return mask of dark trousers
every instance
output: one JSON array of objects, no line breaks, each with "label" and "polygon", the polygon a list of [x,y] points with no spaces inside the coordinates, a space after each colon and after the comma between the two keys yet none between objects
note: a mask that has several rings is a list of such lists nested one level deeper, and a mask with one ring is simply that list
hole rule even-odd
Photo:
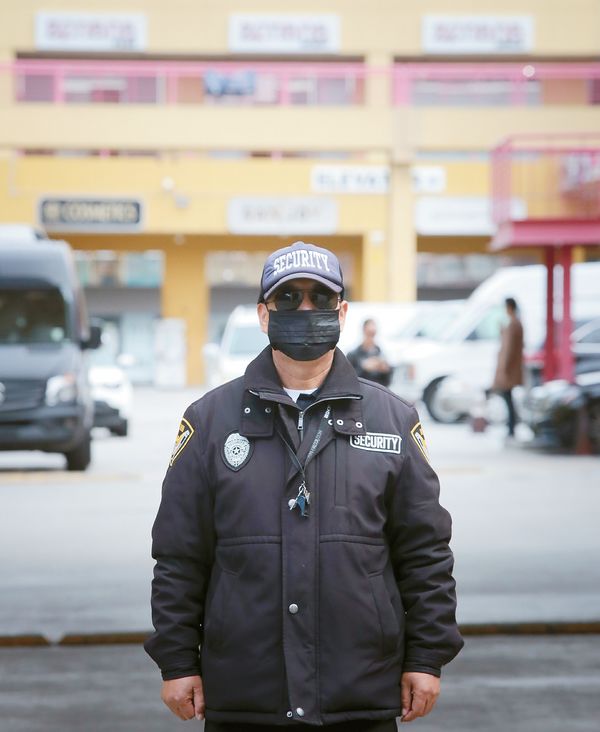
[{"label": "dark trousers", "polygon": [[512,389],[499,391],[502,397],[503,397],[507,405],[508,411],[508,435],[513,436],[515,431],[515,427],[517,420],[517,416],[512,397]]},{"label": "dark trousers", "polygon": [[[380,721],[358,720],[310,728],[319,732],[323,730],[330,732],[397,732],[397,722],[393,719]],[[306,730],[308,726],[299,724],[282,726],[228,723],[220,723],[207,721],[205,724],[204,732],[284,732],[288,730],[292,731],[300,729]]]}]

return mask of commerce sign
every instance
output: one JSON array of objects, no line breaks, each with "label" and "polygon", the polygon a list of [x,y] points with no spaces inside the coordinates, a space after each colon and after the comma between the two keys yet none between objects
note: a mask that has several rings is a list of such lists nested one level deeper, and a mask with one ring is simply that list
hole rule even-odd
[{"label": "commerce sign", "polygon": [[39,223],[48,230],[61,231],[102,232],[123,232],[140,230],[142,225],[143,205],[141,201],[136,199],[96,198],[42,198],[39,203]]},{"label": "commerce sign", "polygon": [[332,234],[337,231],[338,216],[336,201],[322,197],[258,197],[237,197],[230,200],[228,208],[228,227],[230,232],[236,234],[271,234],[275,235],[324,234]]},{"label": "commerce sign", "polygon": [[534,40],[534,24],[533,17],[528,15],[505,16],[479,15],[425,15],[422,20],[422,46],[425,53],[440,54],[504,54],[527,53],[533,50]]},{"label": "commerce sign", "polygon": [[105,52],[118,51],[144,51],[147,45],[147,28],[146,15],[138,13],[54,12],[37,12],[35,18],[35,47],[40,50]]},{"label": "commerce sign", "polygon": [[236,52],[248,53],[305,54],[334,53],[340,50],[340,29],[339,16],[332,14],[312,14],[308,15],[286,14],[267,14],[259,13],[239,14],[231,14],[229,21],[229,50]]},{"label": "commerce sign", "polygon": [[318,193],[351,194],[386,194],[389,187],[389,170],[386,166],[366,165],[315,165],[311,171],[311,190]]}]

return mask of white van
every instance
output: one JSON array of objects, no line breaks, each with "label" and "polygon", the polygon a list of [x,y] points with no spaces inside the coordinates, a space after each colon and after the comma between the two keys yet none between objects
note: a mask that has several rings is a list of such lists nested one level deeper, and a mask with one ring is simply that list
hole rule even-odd
[{"label": "white van", "polygon": [[[496,366],[500,330],[505,314],[504,299],[513,296],[518,304],[524,329],[525,350],[531,352],[544,340],[546,311],[546,268],[542,265],[503,267],[479,286],[468,299],[464,309],[441,341],[417,344],[404,353],[395,372],[391,388],[402,397],[414,403],[422,399],[431,415],[437,421],[451,423],[464,416],[464,410],[458,409],[456,396],[466,392],[474,394],[491,386]],[[572,321],[582,321],[600,315],[600,262],[576,264],[572,268]],[[556,292],[561,290],[557,281]]]}]

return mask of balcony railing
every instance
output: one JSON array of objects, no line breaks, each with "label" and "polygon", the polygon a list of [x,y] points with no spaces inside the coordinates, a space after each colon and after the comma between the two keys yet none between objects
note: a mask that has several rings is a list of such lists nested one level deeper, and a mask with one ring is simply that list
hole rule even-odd
[{"label": "balcony railing", "polygon": [[360,63],[298,63],[202,62],[19,60],[12,65],[15,98],[19,102],[82,104],[157,104],[238,105],[361,105],[364,100],[364,80],[367,69]]},{"label": "balcony railing", "polygon": [[139,60],[93,60],[23,59],[0,67],[13,75],[14,99],[19,103],[82,104],[166,104],[272,106],[290,105],[309,106],[360,106],[366,103],[366,87],[375,76],[388,80],[390,98],[395,106],[505,107],[562,105],[579,106],[600,105],[600,63],[431,62],[401,63],[384,67],[372,67],[360,62],[289,62],[215,61],[190,62]]},{"label": "balcony railing", "polygon": [[566,105],[600,105],[600,63],[508,63],[466,62],[462,63],[416,63],[396,64],[394,68],[394,103],[400,106],[525,106]]},{"label": "balcony railing", "polygon": [[[553,221],[582,222],[600,221],[600,133],[584,134],[543,135],[517,135],[510,137],[492,151],[492,206],[493,218],[497,225],[518,220],[553,222]],[[518,199],[521,203],[519,217],[515,216],[513,199]]]}]

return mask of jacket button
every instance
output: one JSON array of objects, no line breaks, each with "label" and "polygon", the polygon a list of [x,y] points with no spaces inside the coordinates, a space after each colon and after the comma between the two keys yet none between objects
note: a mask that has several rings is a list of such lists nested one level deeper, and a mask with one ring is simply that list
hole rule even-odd
[{"label": "jacket button", "polygon": [[293,713],[290,709],[289,711],[287,711],[286,716],[287,718],[291,718],[293,717]]},{"label": "jacket button", "polygon": [[289,605],[288,610],[290,614],[297,614],[299,610],[299,608],[297,604],[293,603]]},{"label": "jacket button", "polygon": [[266,407],[264,411],[266,412],[264,413],[270,414],[272,410],[270,407]]},{"label": "jacket button", "polygon": [[296,712],[297,716],[302,717],[304,716],[304,712],[303,708],[300,708],[300,707],[296,709]]},{"label": "jacket button", "polygon": [[244,410],[245,415],[246,414],[250,414],[251,410],[250,407],[246,407]]},{"label": "jacket button", "polygon": [[337,419],[336,422],[338,426],[342,426],[344,423],[345,422],[341,419]]},{"label": "jacket button", "polygon": [[362,428],[363,426],[362,422],[356,422],[357,429],[358,428]]}]

